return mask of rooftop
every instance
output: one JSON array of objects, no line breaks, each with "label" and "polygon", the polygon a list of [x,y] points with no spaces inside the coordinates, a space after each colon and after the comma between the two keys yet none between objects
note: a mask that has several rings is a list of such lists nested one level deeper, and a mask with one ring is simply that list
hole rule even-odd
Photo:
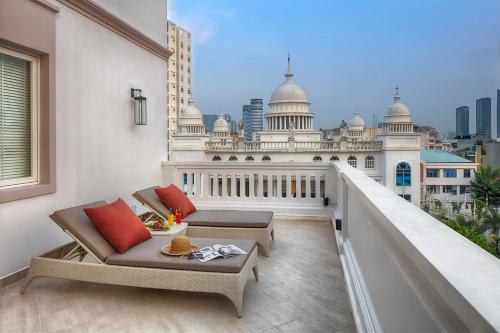
[{"label": "rooftop", "polygon": [[421,158],[424,162],[429,163],[472,163],[471,161],[456,155],[449,153],[445,151],[436,149],[437,150],[431,149],[422,149],[421,152]]}]

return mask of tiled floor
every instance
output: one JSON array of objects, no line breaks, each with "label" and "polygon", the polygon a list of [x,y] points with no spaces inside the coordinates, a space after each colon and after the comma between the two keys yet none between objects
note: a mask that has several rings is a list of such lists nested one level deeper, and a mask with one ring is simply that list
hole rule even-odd
[{"label": "tiled floor", "polygon": [[188,333],[249,332],[279,333],[284,332],[349,332],[355,330],[347,297],[331,224],[327,222],[316,222],[276,221],[276,236],[270,257],[259,257],[259,281],[249,280],[245,291],[243,317],[238,319],[231,303],[222,296],[114,286],[44,278],[35,279],[24,295],[19,294],[20,282],[0,290],[0,332],[184,332]]}]

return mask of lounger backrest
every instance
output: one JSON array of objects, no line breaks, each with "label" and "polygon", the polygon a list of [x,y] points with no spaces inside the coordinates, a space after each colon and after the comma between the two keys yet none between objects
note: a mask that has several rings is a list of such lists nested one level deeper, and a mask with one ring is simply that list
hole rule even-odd
[{"label": "lounger backrest", "polygon": [[101,260],[104,261],[109,256],[116,253],[114,249],[111,246],[95,227],[83,210],[83,208],[97,207],[106,204],[105,200],[88,204],[65,209],[56,211],[50,216],[64,231],[68,230],[70,232]]},{"label": "lounger backrest", "polygon": [[134,193],[132,196],[142,203],[149,206],[155,211],[165,217],[168,211],[168,209],[160,200],[158,196],[155,191],[156,188],[159,188],[159,185],[154,187],[146,188],[147,189],[140,190]]}]

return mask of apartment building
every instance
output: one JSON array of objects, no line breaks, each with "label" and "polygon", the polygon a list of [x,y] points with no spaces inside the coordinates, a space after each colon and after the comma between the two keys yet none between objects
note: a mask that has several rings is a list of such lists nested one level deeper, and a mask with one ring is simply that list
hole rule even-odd
[{"label": "apartment building", "polygon": [[474,172],[478,169],[478,164],[456,155],[451,154],[442,150],[434,149],[425,149],[421,151],[421,163],[422,167],[421,178],[422,190],[424,200],[431,198],[435,200],[450,202],[471,202],[470,188],[471,184],[471,179],[474,179]]},{"label": "apartment building", "polygon": [[191,83],[191,36],[190,32],[178,26],[173,21],[167,21],[167,45],[172,54],[168,62],[168,72],[167,76],[168,84],[167,92],[168,96],[168,150],[170,153],[171,145],[172,135],[177,133],[178,124],[178,120],[182,112],[188,107],[188,101],[192,98]]}]

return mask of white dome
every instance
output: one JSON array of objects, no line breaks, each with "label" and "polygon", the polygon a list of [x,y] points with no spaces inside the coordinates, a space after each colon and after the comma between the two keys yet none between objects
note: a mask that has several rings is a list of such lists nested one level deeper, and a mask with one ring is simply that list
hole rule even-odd
[{"label": "white dome", "polygon": [[227,122],[223,117],[223,115],[219,115],[219,117],[214,123],[214,132],[229,132],[229,126]]},{"label": "white dome", "polygon": [[294,102],[303,103],[309,103],[309,102],[304,90],[290,79],[287,79],[284,83],[279,86],[273,93],[270,100],[269,104],[280,103]]},{"label": "white dome", "polygon": [[397,117],[405,116],[409,116],[411,115],[410,111],[406,105],[400,102],[400,97],[398,88],[396,88],[396,92],[394,98],[394,104],[390,105],[386,113],[386,116]]},{"label": "white dome", "polygon": [[365,127],[365,121],[359,116],[359,112],[355,112],[353,117],[350,123],[350,127]]},{"label": "white dome", "polygon": [[203,117],[202,113],[201,112],[194,104],[193,100],[189,100],[188,102],[188,106],[185,110],[181,115],[181,118],[190,119],[202,119]]},{"label": "white dome", "polygon": [[293,74],[290,68],[290,58],[288,58],[288,70],[285,76],[286,80],[274,91],[270,99],[269,104],[286,103],[305,103],[310,104],[308,99],[304,90],[293,81]]}]

